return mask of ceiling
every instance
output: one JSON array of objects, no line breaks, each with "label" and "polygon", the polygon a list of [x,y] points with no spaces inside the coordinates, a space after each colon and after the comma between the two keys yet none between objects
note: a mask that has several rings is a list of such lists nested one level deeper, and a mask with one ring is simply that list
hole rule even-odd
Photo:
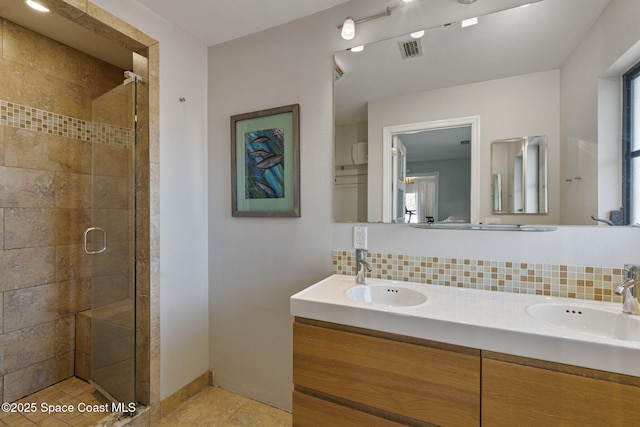
[{"label": "ceiling", "polygon": [[0,17],[4,18],[31,30],[71,47],[94,56],[106,62],[117,66],[123,69],[132,69],[132,57],[131,52],[120,45],[97,34],[54,13],[48,13],[36,12],[26,5],[24,0],[0,0]]},{"label": "ceiling", "polygon": [[[208,46],[217,44],[277,26],[333,7],[350,0],[182,0],[136,0],[141,4]],[[130,52],[119,45],[98,35],[55,14],[46,14],[35,12],[27,6],[23,0],[0,0],[0,16],[55,40],[89,54],[124,69],[130,69],[132,60]]]},{"label": "ceiling", "polygon": [[336,124],[365,122],[367,118],[367,102],[420,91],[426,91],[550,70],[559,69],[571,54],[610,0],[544,0],[523,8],[517,7],[480,17],[479,24],[465,29],[458,23],[428,29],[424,37],[419,40],[423,52],[422,56],[402,60],[399,44],[412,40],[408,35],[367,45],[363,52],[355,53],[347,51],[338,52],[334,60],[344,74],[335,84]]},{"label": "ceiling", "polygon": [[207,46],[214,45],[283,24],[333,7],[350,0],[190,0],[137,0],[137,1],[182,29]]}]

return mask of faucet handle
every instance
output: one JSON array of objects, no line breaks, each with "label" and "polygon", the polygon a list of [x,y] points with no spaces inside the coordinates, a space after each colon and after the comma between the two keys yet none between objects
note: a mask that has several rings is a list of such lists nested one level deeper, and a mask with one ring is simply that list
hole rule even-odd
[{"label": "faucet handle", "polygon": [[627,278],[632,278],[637,280],[640,281],[640,265],[632,264],[626,264],[624,265],[624,269]]}]

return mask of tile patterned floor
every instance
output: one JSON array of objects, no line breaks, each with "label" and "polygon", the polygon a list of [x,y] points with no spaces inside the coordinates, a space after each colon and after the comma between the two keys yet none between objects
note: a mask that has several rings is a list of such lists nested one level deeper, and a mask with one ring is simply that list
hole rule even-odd
[{"label": "tile patterned floor", "polygon": [[[293,424],[291,414],[286,412],[216,387],[207,387],[187,401],[154,425],[160,427],[203,426],[210,427],[289,427]],[[80,413],[76,411],[72,413],[56,412],[49,414],[42,411],[41,404],[54,405],[73,405],[76,409],[80,403],[92,405],[102,405],[109,402],[91,385],[80,379],[73,377],[22,399],[15,403],[34,403],[38,406],[36,412],[0,412],[0,426],[21,427],[87,427],[97,425],[104,421],[108,413]]]},{"label": "tile patterned floor", "polygon": [[286,412],[216,387],[207,387],[165,417],[155,426],[162,427],[188,426],[227,427],[289,427],[293,424],[291,414]]}]

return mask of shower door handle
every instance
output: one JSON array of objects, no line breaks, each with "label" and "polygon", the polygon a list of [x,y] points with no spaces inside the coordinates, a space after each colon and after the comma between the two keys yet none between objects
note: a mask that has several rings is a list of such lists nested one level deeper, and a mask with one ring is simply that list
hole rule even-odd
[{"label": "shower door handle", "polygon": [[[84,234],[83,245],[85,253],[92,255],[99,254],[105,252],[107,248],[107,234],[105,230],[99,227],[90,227],[85,230]],[[88,234],[93,231],[101,231],[103,238],[103,246],[99,249],[91,252],[88,248],[88,238],[87,240]]]}]

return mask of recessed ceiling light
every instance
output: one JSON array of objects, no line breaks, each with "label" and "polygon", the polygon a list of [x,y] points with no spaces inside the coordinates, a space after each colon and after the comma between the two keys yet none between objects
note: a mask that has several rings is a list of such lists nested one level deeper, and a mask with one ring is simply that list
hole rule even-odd
[{"label": "recessed ceiling light", "polygon": [[358,45],[360,46],[356,46],[350,49],[352,53],[353,52],[360,52],[364,50],[364,45]]},{"label": "recessed ceiling light", "polygon": [[415,38],[413,39],[418,39],[424,36],[425,32],[426,31],[423,30],[419,31],[410,33],[410,37]]},{"label": "recessed ceiling light", "polygon": [[461,27],[464,28],[470,26],[475,25],[478,23],[478,19],[479,18],[476,17],[472,18],[466,19],[461,22]]},{"label": "recessed ceiling light", "polygon": [[33,9],[42,12],[49,12],[49,9],[41,4],[33,0],[26,0],[26,4]]},{"label": "recessed ceiling light", "polygon": [[464,4],[470,4],[476,1],[477,0],[458,0],[459,3]]}]

